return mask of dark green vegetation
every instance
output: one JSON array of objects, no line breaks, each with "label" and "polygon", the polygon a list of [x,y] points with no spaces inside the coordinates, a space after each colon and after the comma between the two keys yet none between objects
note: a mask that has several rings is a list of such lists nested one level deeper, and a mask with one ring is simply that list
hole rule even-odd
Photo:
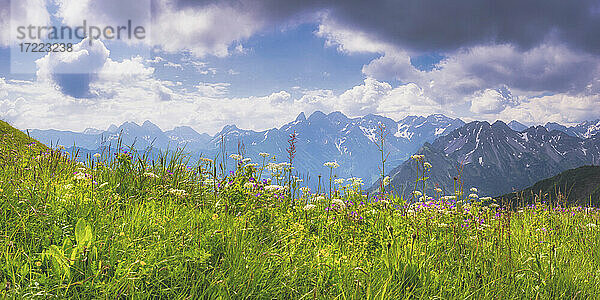
[{"label": "dark green vegetation", "polygon": [[600,166],[584,166],[574,169],[568,170],[551,178],[541,180],[530,187],[521,191],[504,195],[499,198],[515,203],[532,203],[536,201],[553,201],[567,203],[571,205],[592,206],[598,207],[600,204]]},{"label": "dark green vegetation", "polygon": [[[85,165],[73,162],[72,157],[33,142],[24,135],[2,123],[0,138],[0,295],[9,298],[201,298],[324,298],[357,299],[521,298],[598,299],[600,289],[600,215],[598,210],[575,207],[552,207],[540,202],[516,212],[491,204],[485,207],[472,194],[470,202],[460,193],[448,196],[437,193],[434,197],[419,195],[423,201],[410,204],[395,195],[380,195],[374,199],[365,199],[359,179],[327,183],[333,186],[332,196],[311,194],[298,180],[288,181],[289,165],[273,163],[267,155],[255,158],[260,164],[252,164],[241,157],[226,158],[239,166],[234,173],[217,174],[214,161],[206,159],[192,169],[185,166],[186,156],[180,153],[167,154],[149,162],[144,154],[128,153],[90,157]],[[270,175],[272,182],[257,181],[257,172]],[[421,157],[414,162],[423,170],[425,163]],[[335,163],[325,171],[335,173]],[[428,170],[418,176],[427,177]]]}]

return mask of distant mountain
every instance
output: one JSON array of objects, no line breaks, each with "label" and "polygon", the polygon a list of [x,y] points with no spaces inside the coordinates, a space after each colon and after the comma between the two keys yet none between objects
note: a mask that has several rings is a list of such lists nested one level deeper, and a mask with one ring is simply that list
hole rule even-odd
[{"label": "distant mountain", "polygon": [[[600,165],[600,135],[585,139],[569,135],[561,131],[549,131],[543,126],[531,127],[521,132],[513,130],[503,122],[497,121],[492,124],[485,122],[471,122],[445,136],[437,138],[433,143],[426,143],[417,153],[422,154],[433,166],[428,182],[430,188],[437,184],[448,193],[452,193],[454,186],[453,176],[461,178],[467,191],[471,187],[478,187],[481,196],[487,195],[496,196],[525,188],[542,179],[550,177],[566,170],[585,165]],[[390,171],[391,183],[398,188],[404,187],[411,192],[416,178],[416,162],[409,160]],[[460,165],[464,166],[459,177]]]},{"label": "distant mountain", "polygon": [[424,143],[462,126],[465,123],[458,119],[453,119],[440,115],[433,115],[426,117],[407,117],[397,122],[388,118],[372,114],[358,118],[349,118],[339,112],[327,114],[318,111],[311,114],[307,119],[302,112],[294,122],[288,123],[280,128],[259,132],[240,129],[233,125],[224,127],[222,131],[215,135],[208,144],[208,149],[217,149],[223,136],[229,153],[237,151],[238,141],[243,142],[247,154],[251,157],[258,157],[258,152],[267,152],[275,155],[279,161],[284,160],[287,156],[286,149],[288,145],[289,134],[296,132],[298,137],[296,145],[297,151],[295,161],[297,170],[312,175],[313,182],[317,175],[328,173],[322,163],[329,161],[336,161],[342,166],[335,171],[339,177],[348,177],[352,176],[361,177],[367,183],[373,183],[379,176],[378,167],[380,163],[379,153],[375,144],[377,140],[377,132],[379,124],[383,124],[387,133],[385,151],[390,153],[388,160],[388,165],[396,165],[403,161]]},{"label": "distant mountain", "polygon": [[328,173],[322,163],[329,161],[337,161],[341,166],[336,172],[338,176],[345,177],[353,176],[362,177],[365,183],[370,184],[379,177],[379,154],[375,144],[379,124],[385,125],[386,135],[386,152],[390,153],[387,163],[388,166],[398,165],[425,143],[444,135],[464,125],[463,121],[438,114],[426,117],[409,116],[397,122],[392,119],[372,114],[357,118],[349,118],[338,111],[327,114],[318,111],[311,114],[307,119],[303,112],[293,121],[281,127],[262,131],[243,130],[233,125],[226,126],[214,136],[199,133],[189,127],[179,127],[165,132],[147,120],[141,126],[131,122],[127,122],[118,127],[112,125],[108,130],[97,133],[93,130],[88,130],[84,133],[52,130],[29,130],[30,135],[46,144],[61,144],[68,147],[75,145],[84,153],[96,152],[102,145],[115,144],[120,136],[124,145],[134,144],[137,149],[144,149],[151,146],[157,149],[184,147],[186,151],[210,157],[216,157],[223,138],[227,153],[237,153],[241,147],[247,156],[259,161],[259,152],[267,152],[276,156],[278,161],[286,161],[289,135],[296,130],[298,138],[296,146],[297,150],[295,161],[296,169],[303,174],[310,174],[313,182],[319,174]]},{"label": "distant mountain", "polygon": [[515,193],[505,194],[499,198],[515,203],[513,204],[527,203],[531,203],[537,199],[548,201],[556,204],[559,200],[562,205],[578,205],[587,206],[591,205],[596,206],[600,205],[600,166],[583,166],[578,168],[568,170],[550,178],[539,181],[532,186]]},{"label": "distant mountain", "polygon": [[549,131],[556,130],[563,132],[571,136],[582,138],[589,138],[599,133],[600,133],[600,119],[590,121],[586,121],[572,127],[568,127],[557,123],[549,122],[545,126]]},{"label": "distant mountain", "polygon": [[509,128],[513,129],[512,130],[520,132],[528,128],[527,126],[517,121],[513,120],[507,124]]}]

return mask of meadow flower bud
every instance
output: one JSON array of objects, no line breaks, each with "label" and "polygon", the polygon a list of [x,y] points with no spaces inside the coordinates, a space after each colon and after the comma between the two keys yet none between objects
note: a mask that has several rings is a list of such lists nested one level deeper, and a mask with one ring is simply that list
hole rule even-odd
[{"label": "meadow flower bud", "polygon": [[383,179],[383,186],[388,186],[390,183],[390,178],[391,177],[387,176]]}]

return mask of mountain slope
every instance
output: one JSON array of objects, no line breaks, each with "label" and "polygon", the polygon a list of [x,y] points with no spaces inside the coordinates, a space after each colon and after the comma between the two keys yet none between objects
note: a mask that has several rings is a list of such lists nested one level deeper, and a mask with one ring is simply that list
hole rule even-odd
[{"label": "mountain slope", "polygon": [[561,131],[569,135],[581,138],[589,138],[599,133],[600,133],[600,119],[590,121],[585,121],[572,127],[568,127],[563,125],[551,122],[547,123],[545,126],[549,131],[556,130]]},{"label": "mountain slope", "polygon": [[[447,135],[436,139],[433,143],[424,145],[417,153],[425,155],[425,159],[433,165],[429,181],[431,187],[436,184],[451,194],[455,186],[453,177],[460,177],[467,189],[473,186],[478,188],[481,195],[500,195],[525,188],[542,179],[550,177],[566,170],[588,164],[600,165],[600,139],[596,137],[585,139],[574,137],[560,131],[549,131],[541,126],[531,127],[521,132],[514,131],[501,121],[491,124],[484,122],[471,122]],[[405,186],[411,191],[416,177],[416,162],[408,160],[390,172],[391,183],[397,187]]]},{"label": "mountain slope", "polygon": [[518,192],[504,195],[499,198],[517,203],[532,203],[536,198],[542,200],[551,201],[555,204],[559,199],[562,204],[572,205],[575,204],[585,206],[591,205],[596,206],[600,205],[600,166],[583,166],[578,168],[565,171],[556,176],[539,181],[532,186]]},{"label": "mountain slope", "polygon": [[1,157],[4,152],[11,151],[15,151],[23,149],[26,147],[37,150],[41,151],[45,151],[49,150],[45,145],[37,141],[21,131],[13,127],[9,124],[1,120],[0,121],[0,149],[3,153],[0,153]]}]

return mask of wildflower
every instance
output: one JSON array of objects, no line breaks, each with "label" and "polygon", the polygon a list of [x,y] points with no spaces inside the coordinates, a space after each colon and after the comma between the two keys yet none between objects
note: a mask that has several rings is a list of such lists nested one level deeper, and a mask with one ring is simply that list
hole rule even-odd
[{"label": "wildflower", "polygon": [[419,191],[413,191],[414,198],[415,197],[419,197],[423,194]]},{"label": "wildflower", "polygon": [[262,152],[258,154],[260,155],[260,156],[264,158],[268,157],[270,154],[268,153]]},{"label": "wildflower", "polygon": [[474,193],[471,193],[469,196],[469,198],[477,199],[478,197],[478,195]]},{"label": "wildflower", "polygon": [[77,172],[74,177],[75,180],[86,180],[87,178],[86,174],[78,172]]},{"label": "wildflower", "polygon": [[353,188],[358,188],[364,184],[362,179],[357,177],[352,177],[347,179],[350,183]]},{"label": "wildflower", "polygon": [[305,194],[310,193],[310,188],[308,187],[301,187],[300,190]]},{"label": "wildflower", "polygon": [[591,228],[595,228],[597,225],[594,223],[589,223],[588,222],[587,227],[591,229]]},{"label": "wildflower", "polygon": [[250,182],[246,182],[244,185],[244,188],[251,189],[254,187],[254,184]]},{"label": "wildflower", "polygon": [[383,186],[388,186],[390,183],[390,178],[391,177],[387,176],[383,179]]},{"label": "wildflower", "polygon": [[441,223],[439,224],[438,225],[439,228],[444,228],[448,227],[448,224],[444,223]]},{"label": "wildflower", "polygon": [[201,157],[199,160],[205,163],[212,163],[213,161],[212,159]]},{"label": "wildflower", "polygon": [[284,189],[284,187],[277,185],[268,185],[264,187],[265,190],[271,192],[282,190]]},{"label": "wildflower", "polygon": [[412,154],[411,159],[419,161],[419,160],[423,160],[424,159],[424,155],[413,155]]},{"label": "wildflower", "polygon": [[323,196],[316,196],[315,199],[315,201],[321,201],[325,200],[325,197]]},{"label": "wildflower", "polygon": [[247,168],[256,167],[259,165],[256,163],[249,163],[245,165],[244,168]]},{"label": "wildflower", "polygon": [[474,187],[473,186],[470,190],[470,192],[475,193],[479,192],[478,191],[478,189]]},{"label": "wildflower", "polygon": [[491,208],[497,208],[500,206],[496,203],[493,203],[489,205]]},{"label": "wildflower", "polygon": [[212,220],[217,220],[219,216],[218,217],[218,213],[217,215],[216,213],[212,215]]},{"label": "wildflower", "polygon": [[343,184],[345,180],[342,178],[338,178],[340,179],[335,179],[334,182],[339,185],[342,185]]},{"label": "wildflower", "polygon": [[425,168],[427,169],[431,169],[432,167],[432,166],[429,162],[425,162],[424,165]]},{"label": "wildflower", "polygon": [[151,172],[146,172],[143,174],[145,177],[152,178],[158,178],[160,177],[155,174]]},{"label": "wildflower", "polygon": [[491,196],[490,198],[488,195],[488,197],[484,197],[478,198],[482,201],[489,201],[493,200]]},{"label": "wildflower", "polygon": [[308,205],[305,205],[303,209],[306,211],[309,211],[314,209],[315,207],[316,209],[316,205],[310,204],[306,204]]},{"label": "wildflower", "polygon": [[324,166],[326,167],[333,168],[331,169],[339,167],[339,164],[337,162],[333,161],[334,162],[328,162],[324,163]]},{"label": "wildflower", "polygon": [[176,196],[182,196],[180,197],[186,196],[188,195],[186,191],[184,190],[171,188],[170,190],[169,188],[169,193]]},{"label": "wildflower", "polygon": [[105,182],[101,184],[98,186],[98,189],[100,189],[109,184],[107,183],[109,182]]},{"label": "wildflower", "polygon": [[442,189],[438,187],[437,189],[436,187],[434,191],[437,193],[441,193],[442,191]]},{"label": "wildflower", "polygon": [[241,155],[237,154],[231,154],[230,157],[231,158],[235,160],[241,161],[242,159],[243,161],[243,157]]},{"label": "wildflower", "polygon": [[243,163],[247,163],[251,161],[251,158],[245,158],[240,161]]},{"label": "wildflower", "polygon": [[101,158],[101,154],[100,153],[96,153],[92,156],[95,158]]},{"label": "wildflower", "polygon": [[342,200],[335,198],[336,199],[332,199],[332,203],[335,205],[340,206],[338,207],[345,208],[346,206],[346,205]]},{"label": "wildflower", "polygon": [[40,261],[36,261],[35,265],[38,267],[40,267],[42,264],[42,262]]}]

